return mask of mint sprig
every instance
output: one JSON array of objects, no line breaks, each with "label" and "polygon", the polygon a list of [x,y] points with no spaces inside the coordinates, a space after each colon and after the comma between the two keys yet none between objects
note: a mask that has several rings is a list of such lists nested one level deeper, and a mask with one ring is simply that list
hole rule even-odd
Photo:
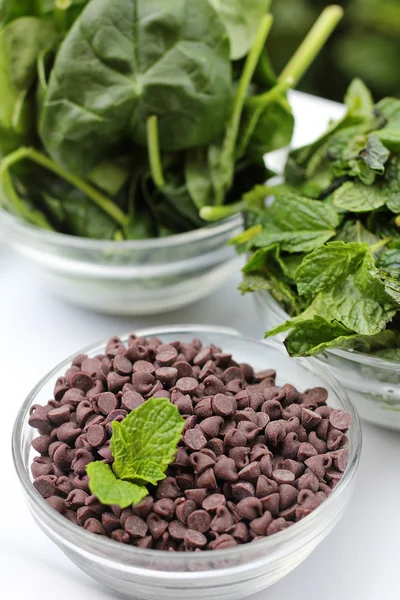
[{"label": "mint sprig", "polygon": [[138,503],[148,492],[146,487],[148,484],[155,485],[161,480],[165,478],[165,472],[169,464],[173,461],[185,422],[177,408],[167,398],[151,398],[134,410],[121,422],[113,421],[112,426],[112,435],[110,447],[114,460],[112,468],[101,461],[96,461],[88,464],[86,470],[89,477],[89,489],[102,503],[108,505],[115,504],[122,508]]}]

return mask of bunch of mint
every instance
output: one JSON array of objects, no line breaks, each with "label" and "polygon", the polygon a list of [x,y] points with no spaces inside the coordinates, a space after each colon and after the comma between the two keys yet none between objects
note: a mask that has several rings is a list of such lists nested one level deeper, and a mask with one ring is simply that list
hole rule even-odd
[{"label": "bunch of mint", "polygon": [[173,461],[185,423],[177,408],[166,398],[151,398],[134,410],[121,422],[113,421],[112,426],[111,450],[114,460],[112,467],[101,461],[90,462],[86,468],[89,479],[89,486],[91,493],[97,497],[103,505],[117,505],[121,508],[125,508],[133,504],[137,504],[148,494],[147,485],[156,485],[159,480],[165,479],[165,472],[169,464]]},{"label": "bunch of mint", "polygon": [[[285,342],[290,355],[297,356],[313,355],[328,348],[342,348],[374,353],[384,358],[400,361],[400,100],[388,97],[375,105],[369,92],[361,81],[355,79],[346,95],[347,114],[312,144],[291,152],[286,166],[284,183],[275,187],[258,186],[243,198],[242,207],[246,209],[249,229],[233,241],[239,250],[253,253],[243,271],[242,291],[267,290],[291,316],[286,322],[267,332],[267,337],[290,329]],[[265,197],[272,194],[276,198],[265,206]]]}]

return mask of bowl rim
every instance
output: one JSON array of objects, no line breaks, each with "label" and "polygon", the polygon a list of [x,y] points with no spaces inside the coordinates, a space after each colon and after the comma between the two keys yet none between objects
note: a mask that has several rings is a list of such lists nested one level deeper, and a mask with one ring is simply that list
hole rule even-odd
[{"label": "bowl rim", "polygon": [[[106,240],[86,238],[44,229],[36,226],[9,212],[0,205],[0,226],[2,219],[6,227],[11,227],[24,236],[28,235],[32,239],[41,243],[48,243],[64,247],[71,247],[84,250],[101,251],[107,246],[111,245],[118,250],[124,251],[129,250],[147,250],[171,248],[186,244],[190,244],[197,241],[202,241],[221,234],[227,233],[236,227],[243,225],[243,217],[240,212],[215,223],[210,223],[190,231],[159,238],[151,238],[140,240]],[[7,229],[6,229],[5,237],[7,241]]]},{"label": "bowl rim", "polygon": [[[336,348],[334,349],[326,349],[319,355],[311,357],[321,362],[324,362],[321,356],[326,352],[340,357],[349,361],[360,363],[366,365],[397,372],[399,369],[399,362],[388,360],[355,350],[349,350]],[[272,307],[275,312],[279,314],[283,321],[290,319],[290,316],[275,299],[269,291],[265,290],[256,290],[254,293],[256,298],[261,297],[266,298],[270,308]]]},{"label": "bowl rim", "polygon": [[[109,552],[110,559],[116,549],[124,559],[116,562],[126,565],[136,556],[151,559],[159,556],[161,560],[168,558],[169,564],[181,563],[183,556],[188,563],[204,562],[216,557],[214,550],[207,550],[197,553],[170,552],[161,550],[145,549],[118,543],[103,536],[98,536],[72,523],[46,503],[33,486],[29,472],[29,468],[25,468],[20,442],[23,427],[29,413],[29,409],[40,390],[63,369],[68,366],[77,354],[98,352],[104,350],[107,340],[103,340],[97,343],[86,346],[58,364],[40,380],[28,395],[17,414],[12,434],[12,451],[14,467],[25,493],[32,502],[37,513],[45,514],[48,522],[55,522],[77,539],[81,548],[87,546],[87,552],[91,552],[92,545],[96,541],[96,547]],[[336,378],[324,370],[319,363],[312,358],[290,358],[303,366],[326,381],[334,390],[342,405],[352,416],[351,434],[354,440],[346,469],[342,478],[334,488],[328,498],[308,515],[294,525],[261,540],[247,544],[241,544],[236,547],[218,551],[217,559],[242,557],[250,546],[256,545],[262,557],[280,541],[279,552],[283,545],[297,538],[301,539],[302,532],[312,529],[320,514],[328,512],[331,505],[341,492],[347,489],[355,476],[359,462],[362,443],[362,432],[359,417],[353,403]],[[153,327],[135,330],[135,335],[148,337],[172,334],[192,333],[194,337],[204,334],[221,334],[229,337],[267,346],[273,350],[287,356],[282,344],[274,340],[258,340],[242,334],[233,328],[208,325],[186,324]],[[197,577],[209,577],[209,568],[195,573]],[[122,341],[127,340],[130,332],[119,336]],[[194,573],[180,573],[180,576],[191,578]],[[146,571],[157,572],[152,569],[142,568]]]}]

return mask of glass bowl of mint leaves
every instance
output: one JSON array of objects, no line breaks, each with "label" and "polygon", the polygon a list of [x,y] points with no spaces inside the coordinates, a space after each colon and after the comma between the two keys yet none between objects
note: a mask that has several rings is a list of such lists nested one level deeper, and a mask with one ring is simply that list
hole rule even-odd
[{"label": "glass bowl of mint leaves", "polygon": [[[281,345],[272,340],[258,341],[245,337],[230,329],[198,325],[179,326],[143,330],[86,348],[56,367],[38,383],[25,401],[17,417],[13,435],[13,450],[15,465],[29,509],[39,526],[77,566],[98,581],[125,597],[152,600],[160,597],[185,600],[190,588],[190,597],[196,600],[239,599],[260,591],[282,578],[302,562],[337,524],[350,500],[354,486],[361,445],[361,432],[357,413],[343,390],[320,363],[312,359],[291,359],[283,350]],[[162,352],[171,354],[171,344],[185,352],[202,344],[206,354],[211,348],[227,365],[232,357],[236,364],[248,363],[257,372],[276,371],[276,385],[292,384],[301,392],[314,388],[329,405],[324,408],[352,421],[345,439],[340,432],[334,431],[347,445],[340,451],[346,453],[346,464],[342,468],[341,479],[332,483],[329,495],[316,507],[291,526],[258,540],[222,549],[183,552],[144,547],[99,535],[100,531],[94,528],[91,509],[99,510],[97,502],[81,508],[91,525],[86,529],[69,520],[57,511],[57,505],[43,499],[49,495],[43,489],[44,480],[52,486],[53,477],[33,477],[31,466],[45,439],[45,435],[35,436],[34,426],[44,433],[43,411],[39,407],[55,396],[62,398],[69,393],[68,402],[56,402],[51,417],[59,422],[67,404],[84,398],[79,390],[67,388],[63,377],[67,369],[76,386],[83,386],[86,377],[70,368],[72,362],[87,371],[94,367],[98,356],[114,356],[115,365],[120,371],[125,362],[115,354],[124,346],[132,349],[131,360],[138,359],[136,348],[143,348],[143,344],[163,343]],[[133,466],[135,473],[140,469],[141,477],[148,481],[160,479],[152,462],[149,471],[148,458],[163,466],[171,460],[170,452],[182,432],[183,424],[176,406],[167,399],[152,398],[133,408],[119,423],[117,418],[112,425],[111,449],[115,458],[112,471],[107,460],[87,463],[84,448],[73,450],[73,443],[56,443],[51,452],[54,460],[61,466],[69,453],[74,453],[74,471],[84,473],[85,461],[97,496],[124,506],[138,502],[143,495],[143,486],[117,478],[132,467],[126,461],[131,448],[126,445],[136,430],[132,447],[140,461]],[[89,412],[84,416],[84,401],[76,418],[90,418],[92,431],[98,418]],[[67,494],[68,477],[62,477],[57,484]],[[159,444],[155,444],[154,428],[164,433]],[[108,404],[110,394],[102,394],[103,400],[94,397],[95,402]],[[78,490],[70,502],[80,507]],[[46,466],[45,456],[36,463],[36,468]],[[303,489],[302,493],[313,495],[311,491]],[[83,469],[77,466],[83,460]],[[134,518],[131,525],[138,526]]]},{"label": "glass bowl of mint leaves", "polygon": [[[148,314],[177,308],[205,296],[222,284],[236,266],[233,249],[225,246],[229,238],[239,233],[242,223],[235,206],[245,192],[267,179],[269,173],[264,162],[264,154],[289,145],[295,121],[285,93],[299,81],[342,16],[340,6],[327,7],[282,73],[275,76],[266,51],[266,40],[272,24],[268,0],[257,0],[248,14],[246,2],[238,1],[227,7],[217,0],[185,0],[175,3],[122,0],[80,0],[75,2],[2,3],[0,9],[1,89],[6,90],[0,97],[0,215],[5,239],[34,265],[55,292],[86,307],[113,313]],[[208,225],[205,219],[209,207],[226,211],[224,224]]]},{"label": "glass bowl of mint leaves", "polygon": [[234,240],[239,251],[247,252],[249,259],[243,270],[242,293],[254,292],[262,319],[267,329],[266,336],[281,335],[290,356],[314,356],[334,374],[353,400],[362,418],[379,425],[400,431],[400,100],[386,97],[375,105],[368,90],[360,80],[354,80],[345,96],[346,114],[313,143],[291,152],[285,168],[283,182],[272,187],[257,187],[245,197],[244,207],[248,229]]}]

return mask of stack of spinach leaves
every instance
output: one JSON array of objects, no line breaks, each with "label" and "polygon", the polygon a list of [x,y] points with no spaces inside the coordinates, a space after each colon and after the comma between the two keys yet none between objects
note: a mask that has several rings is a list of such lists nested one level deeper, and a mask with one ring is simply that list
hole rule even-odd
[{"label": "stack of spinach leaves", "polygon": [[327,8],[282,74],[276,78],[264,49],[273,18],[267,14],[270,0],[150,0],[0,0],[0,205],[40,227],[80,236],[104,239],[138,239],[191,230],[205,224],[198,212],[204,207],[233,203],[256,184],[264,182],[267,174],[263,158],[265,153],[286,145],[292,137],[293,117],[285,92],[299,80],[341,17],[340,7]]},{"label": "stack of spinach leaves", "polygon": [[[289,330],[285,343],[290,355],[297,356],[315,354],[329,348],[353,349],[400,361],[400,99],[386,98],[374,105],[370,94],[360,80],[354,80],[346,95],[347,114],[311,145],[292,151],[286,165],[284,183],[272,188],[258,186],[245,197],[241,204],[247,206],[250,229],[234,240],[240,250],[253,252],[243,271],[242,292],[268,290],[292,318],[265,334],[269,336]],[[265,197],[272,194],[276,199],[265,207]]]}]

